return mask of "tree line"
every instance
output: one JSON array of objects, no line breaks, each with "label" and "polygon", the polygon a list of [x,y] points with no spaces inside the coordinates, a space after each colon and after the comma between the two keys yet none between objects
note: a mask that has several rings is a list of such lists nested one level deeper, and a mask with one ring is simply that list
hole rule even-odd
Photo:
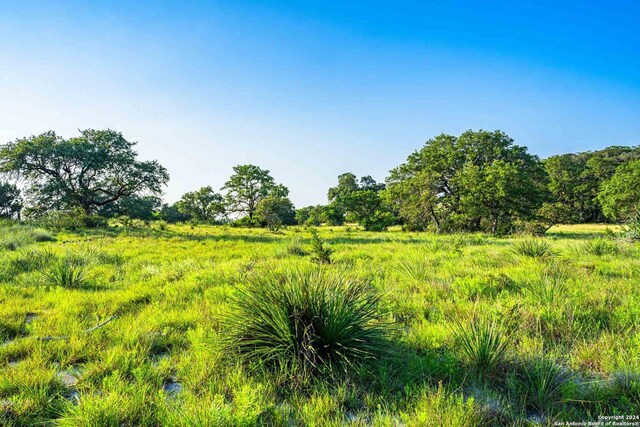
[{"label": "tree line", "polygon": [[379,183],[369,176],[358,178],[350,172],[340,175],[335,186],[328,190],[326,204],[295,209],[286,186],[275,181],[269,171],[254,165],[238,165],[219,192],[208,186],[186,193],[174,204],[162,203],[161,195],[170,178],[167,170],[156,161],[139,161],[134,142],[127,141],[119,131],[87,129],[74,138],[66,139],[51,131],[0,145],[0,216],[36,218],[62,212],[101,218],[124,216],[144,220],[162,219],[169,222],[192,221],[267,227],[274,230],[286,225],[301,224],[315,225],[354,222],[371,231],[381,231],[395,224],[414,231],[432,230],[437,232],[478,231],[500,234],[523,230],[541,234],[557,223],[628,221],[638,217],[640,204],[640,147],[613,146],[597,151],[557,155],[541,160],[501,131],[467,131],[458,136],[442,134],[431,139],[390,172],[384,183]]}]

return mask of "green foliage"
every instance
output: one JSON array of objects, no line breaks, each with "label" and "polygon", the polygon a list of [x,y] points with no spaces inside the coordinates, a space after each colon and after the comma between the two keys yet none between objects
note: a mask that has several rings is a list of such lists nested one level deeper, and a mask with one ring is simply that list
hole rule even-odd
[{"label": "green foliage", "polygon": [[381,296],[370,284],[325,270],[314,269],[274,274],[255,275],[252,282],[237,289],[233,299],[233,310],[227,321],[227,331],[231,348],[236,351],[248,362],[258,363],[294,378],[300,375],[346,373],[365,363],[376,359],[381,355],[388,329],[382,318],[380,308]]},{"label": "green foliage", "polygon": [[620,221],[627,221],[640,215],[640,160],[636,160],[625,164],[618,167],[610,180],[604,182],[598,195],[598,200],[602,205],[603,212],[608,217]]},{"label": "green foliage", "polygon": [[155,196],[140,196],[135,195],[131,196],[123,197],[118,200],[103,207],[98,211],[99,215],[106,217],[111,217],[126,216],[133,219],[148,221],[155,219],[157,214],[161,208],[162,202],[160,198]]},{"label": "green foliage", "polygon": [[80,289],[84,287],[88,284],[88,278],[86,269],[83,265],[79,264],[77,260],[72,257],[67,256],[60,259],[45,273],[46,284],[53,287],[58,287],[70,289]]},{"label": "green foliage", "polygon": [[52,131],[11,142],[0,147],[0,172],[18,175],[28,183],[27,196],[32,201],[31,212],[41,214],[54,209],[70,209],[79,208],[87,214],[93,213],[98,209],[125,197],[150,193],[154,195],[160,195],[169,178],[167,171],[156,161],[141,162],[136,159],[137,154],[133,149],[136,143],[127,141],[120,133],[109,130],[90,130],[82,130],[80,136],[66,140],[60,137]]},{"label": "green foliage", "polygon": [[281,184],[273,188],[268,196],[261,200],[258,204],[255,213],[255,222],[267,227],[272,231],[276,231],[280,229],[282,225],[293,225],[295,222],[295,209],[288,197],[289,190]]},{"label": "green foliage", "polygon": [[571,375],[562,366],[547,358],[543,357],[539,357],[530,361],[522,366],[518,376],[519,395],[527,409],[550,415],[555,412],[563,401],[565,395],[572,386]]},{"label": "green foliage", "polygon": [[600,195],[604,183],[611,179],[619,166],[623,166],[640,159],[640,149],[636,148],[612,146],[599,151],[557,155],[545,160],[545,167],[550,178],[549,187],[555,201],[564,206],[565,211],[571,212],[570,219],[571,223],[586,222],[601,222],[605,220],[605,215],[615,218],[615,214],[611,209],[616,207],[608,207],[608,213],[603,211],[603,205],[610,196],[615,198],[615,194]]},{"label": "green foliage", "polygon": [[499,368],[504,362],[509,342],[509,336],[504,329],[501,324],[494,320],[481,319],[480,317],[475,316],[470,322],[464,324],[461,320],[455,321],[453,329],[462,352],[466,357],[469,364],[475,371],[488,377],[494,376]]},{"label": "green foliage", "polygon": [[607,255],[616,254],[620,252],[620,248],[616,242],[609,239],[600,238],[596,238],[588,241],[584,244],[582,248],[584,252],[591,255],[600,256]]},{"label": "green foliage", "polygon": [[316,229],[312,228],[310,230],[312,241],[311,252],[313,256],[313,260],[320,264],[329,264],[332,262],[331,257],[332,251],[320,237]]},{"label": "green foliage", "polygon": [[220,219],[226,212],[224,198],[213,190],[211,186],[205,186],[196,191],[186,193],[181,197],[180,201],[175,204],[179,212],[186,217],[195,219],[205,223],[213,223]]},{"label": "green foliage", "polygon": [[260,201],[268,196],[271,191],[275,186],[275,180],[270,176],[269,171],[254,165],[238,165],[233,167],[234,173],[221,189],[228,191],[225,197],[227,205],[227,209],[230,213],[243,214],[249,216],[249,223],[253,223],[253,217]]},{"label": "green foliage", "polygon": [[529,238],[517,242],[512,245],[512,251],[519,255],[534,258],[542,258],[554,256],[555,252],[551,244],[547,240],[539,238]]},{"label": "green foliage", "polygon": [[378,184],[369,176],[362,177],[358,183],[355,176],[349,172],[338,176],[338,186],[329,189],[328,196],[331,208],[338,212],[344,212],[347,217],[357,222],[361,225],[368,231],[383,231],[389,226],[395,223],[396,219],[394,215],[386,205],[385,201],[380,194],[384,188],[384,184]]},{"label": "green foliage", "polygon": [[295,236],[288,241],[286,245],[286,252],[290,255],[299,256],[303,256],[307,255],[307,251],[305,250],[301,237]]},{"label": "green foliage", "polygon": [[19,214],[23,206],[23,202],[20,190],[15,185],[0,181],[0,218],[13,218]]},{"label": "green foliage", "polygon": [[472,231],[490,231],[494,234],[508,232],[514,219],[532,219],[536,211],[548,197],[545,172],[538,158],[527,153],[526,148],[514,145],[512,139],[500,131],[491,132],[481,131],[466,131],[459,137],[440,135],[428,141],[422,149],[409,156],[407,162],[391,171],[387,181],[386,199],[399,212],[410,230],[423,230],[432,225],[437,231],[463,230]]}]

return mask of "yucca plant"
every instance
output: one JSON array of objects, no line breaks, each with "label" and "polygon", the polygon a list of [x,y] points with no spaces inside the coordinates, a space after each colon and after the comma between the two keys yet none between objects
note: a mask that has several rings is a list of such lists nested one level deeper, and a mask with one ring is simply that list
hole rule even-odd
[{"label": "yucca plant", "polygon": [[45,275],[47,283],[51,286],[73,289],[83,288],[87,283],[87,272],[85,267],[79,264],[69,257],[65,257],[60,259],[55,263],[53,265]]},{"label": "yucca plant", "polygon": [[400,260],[399,264],[397,268],[399,272],[411,279],[418,282],[423,282],[427,281],[430,276],[431,270],[431,266],[428,260],[423,258],[420,258],[415,260],[411,259]]},{"label": "yucca plant", "polygon": [[454,324],[453,330],[459,344],[462,352],[466,357],[472,368],[478,373],[491,376],[495,373],[497,369],[504,361],[508,345],[509,335],[497,321],[484,319],[475,316],[470,322],[464,323],[458,319]]},{"label": "yucca plant", "polygon": [[542,258],[554,256],[556,253],[550,243],[543,239],[536,238],[532,239],[527,239],[516,242],[512,245],[512,251],[518,255],[536,258]]},{"label": "yucca plant", "polygon": [[527,408],[544,413],[550,413],[564,398],[563,394],[571,382],[572,378],[571,374],[560,365],[552,360],[543,357],[539,357],[530,361],[523,366],[519,376],[519,380],[521,396]]},{"label": "yucca plant", "polygon": [[620,247],[613,241],[601,238],[595,238],[597,239],[590,240],[584,244],[583,249],[584,253],[597,256],[601,256],[611,254],[615,254],[620,252]]},{"label": "yucca plant", "polygon": [[228,344],[232,351],[237,351],[245,361],[262,365],[291,377],[317,373],[331,374],[346,371],[352,367],[375,359],[379,356],[389,329],[380,309],[381,294],[368,283],[352,279],[342,274],[319,269],[291,271],[279,274],[256,275],[253,281],[238,288],[232,301],[233,309],[227,317]]}]

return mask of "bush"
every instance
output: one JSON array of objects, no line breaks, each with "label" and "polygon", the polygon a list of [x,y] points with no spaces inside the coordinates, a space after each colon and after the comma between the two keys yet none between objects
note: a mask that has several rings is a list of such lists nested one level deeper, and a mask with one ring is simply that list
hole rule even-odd
[{"label": "bush", "polygon": [[563,401],[564,392],[571,383],[571,375],[560,365],[546,358],[541,357],[524,364],[518,376],[518,382],[520,394],[524,404],[527,409],[549,414]]},{"label": "bush", "polygon": [[307,253],[303,246],[301,237],[295,236],[287,242],[286,246],[286,250],[288,254],[296,256],[305,256]]},{"label": "bush", "polygon": [[516,242],[512,246],[512,251],[517,254],[522,256],[526,256],[534,258],[543,258],[552,256],[556,255],[550,243],[543,239],[528,239]]},{"label": "bush", "polygon": [[583,247],[583,251],[587,254],[598,256],[601,256],[611,254],[616,254],[620,252],[620,247],[613,241],[601,238],[597,238],[589,241],[585,243]]},{"label": "bush", "polygon": [[380,354],[390,326],[384,320],[379,307],[382,297],[369,283],[353,280],[343,275],[320,269],[311,269],[256,277],[249,284],[238,288],[232,302],[234,308],[228,316],[226,322],[230,347],[241,355],[245,361],[258,363],[268,368],[285,374],[290,378],[317,373],[330,374],[336,372],[344,372],[353,367],[376,359]]},{"label": "bush", "polygon": [[323,240],[319,236],[317,230],[312,228],[310,231],[312,238],[312,244],[311,253],[312,251],[314,261],[321,264],[329,264],[332,262],[331,258],[332,250],[326,246]]},{"label": "bush", "polygon": [[85,267],[77,262],[76,260],[70,257],[66,257],[57,261],[45,275],[49,286],[58,287],[73,289],[83,288],[87,283],[87,273]]},{"label": "bush", "polygon": [[461,347],[461,350],[474,370],[479,373],[491,376],[503,362],[508,344],[509,338],[501,326],[495,321],[484,320],[474,316],[473,321],[466,323],[457,320],[453,328],[456,337]]}]

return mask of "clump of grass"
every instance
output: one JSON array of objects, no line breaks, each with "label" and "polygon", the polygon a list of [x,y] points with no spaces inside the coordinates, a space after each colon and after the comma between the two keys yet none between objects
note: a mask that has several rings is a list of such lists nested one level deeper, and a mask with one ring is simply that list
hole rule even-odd
[{"label": "clump of grass", "polygon": [[302,240],[299,236],[295,236],[289,240],[286,245],[286,252],[290,255],[299,256],[303,256],[307,255],[307,251],[305,250],[303,245]]},{"label": "clump of grass", "polygon": [[571,385],[572,377],[568,371],[554,361],[543,357],[539,357],[523,365],[518,377],[519,391],[524,404],[527,409],[549,414],[563,401],[565,391]]},{"label": "clump of grass", "polygon": [[550,243],[543,239],[537,238],[532,238],[523,240],[513,243],[512,250],[516,254],[533,258],[544,258],[554,256],[556,253]]},{"label": "clump of grass", "polygon": [[79,264],[71,257],[65,257],[60,259],[44,274],[48,285],[55,287],[59,287],[71,289],[78,289],[86,286],[88,279],[87,270],[83,265]]},{"label": "clump of grass", "polygon": [[490,376],[496,373],[496,370],[503,364],[508,346],[509,335],[504,330],[501,324],[494,320],[482,319],[475,315],[474,318],[469,322],[464,323],[459,320],[454,323],[453,329],[456,337],[460,345],[462,353],[465,355],[473,369],[478,373]]},{"label": "clump of grass", "polygon": [[313,260],[320,264],[329,264],[332,262],[331,258],[332,250],[328,247],[327,247],[325,242],[320,238],[316,229],[312,228],[310,231],[312,238],[312,244],[311,251],[313,255]]},{"label": "clump of grass", "polygon": [[344,372],[353,367],[375,359],[379,356],[389,328],[380,309],[381,295],[369,283],[355,280],[344,275],[320,269],[290,271],[283,274],[270,274],[258,276],[248,284],[237,289],[233,302],[234,308],[226,319],[229,346],[240,354],[246,361],[260,364],[284,374],[289,378],[306,378],[309,374],[320,373],[330,374]]},{"label": "clump of grass", "polygon": [[551,274],[545,274],[526,284],[524,288],[525,293],[529,295],[532,299],[540,305],[550,311],[554,309],[559,309],[565,306],[570,295],[570,290],[567,284],[567,278],[563,275],[558,276]]},{"label": "clump of grass", "polygon": [[585,243],[582,249],[584,253],[591,255],[600,256],[612,254],[616,254],[620,252],[620,247],[613,241],[607,239],[601,238],[596,238]]},{"label": "clump of grass", "polygon": [[49,232],[45,230],[41,229],[34,229],[29,233],[34,242],[48,242],[55,241],[55,237]]},{"label": "clump of grass", "polygon": [[425,282],[429,279],[431,271],[431,266],[428,260],[423,258],[415,260],[409,259],[400,260],[399,264],[398,269],[402,274],[413,280],[417,282]]},{"label": "clump of grass", "polygon": [[26,250],[21,250],[18,256],[10,261],[10,267],[13,273],[21,273],[44,269],[55,259],[55,254],[49,250],[40,250],[28,249]]}]

